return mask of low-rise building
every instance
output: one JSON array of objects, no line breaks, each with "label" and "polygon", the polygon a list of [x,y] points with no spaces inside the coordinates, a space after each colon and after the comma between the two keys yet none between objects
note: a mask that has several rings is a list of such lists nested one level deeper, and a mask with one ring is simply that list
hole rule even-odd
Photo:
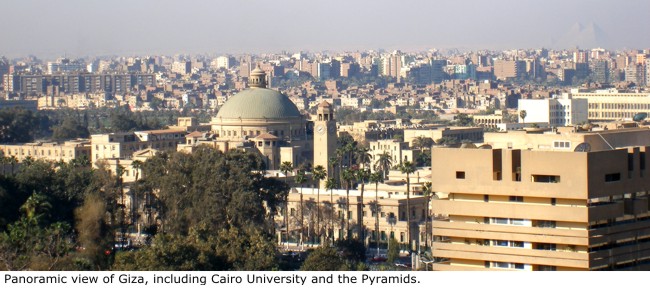
[{"label": "low-rise building", "polygon": [[90,161],[91,148],[89,140],[72,140],[61,143],[55,142],[42,142],[19,144],[8,144],[0,145],[0,152],[6,157],[15,157],[18,162],[21,162],[28,158],[52,161],[61,161],[68,162],[74,159],[79,159],[85,157]]}]

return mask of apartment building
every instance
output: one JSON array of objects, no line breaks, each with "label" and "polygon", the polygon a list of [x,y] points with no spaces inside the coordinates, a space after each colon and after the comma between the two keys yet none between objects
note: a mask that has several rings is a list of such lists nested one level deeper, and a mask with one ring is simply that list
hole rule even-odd
[{"label": "apartment building", "polygon": [[123,159],[131,158],[134,152],[148,148],[159,150],[175,151],[178,144],[182,144],[185,140],[186,131],[181,129],[169,129],[167,130],[156,130],[133,132],[114,133],[91,135],[91,148],[92,162],[95,163],[99,160],[116,158]]},{"label": "apartment building", "polygon": [[525,110],[527,115],[523,119],[519,116],[519,123],[545,123],[551,126],[564,126],[581,124],[588,122],[588,104],[586,99],[581,99],[575,98],[571,100],[568,95],[563,98],[529,99],[522,99],[518,100],[519,111]]},{"label": "apartment building", "polygon": [[410,148],[408,143],[399,140],[391,139],[387,140],[383,140],[373,141],[369,142],[370,153],[371,157],[371,161],[373,164],[378,160],[380,155],[384,153],[388,153],[391,157],[393,166],[397,166],[401,165],[405,161],[414,162],[415,152]]},{"label": "apartment building", "polygon": [[[572,143],[563,151],[551,145],[530,146],[531,138],[546,136],[521,133],[508,133],[509,148],[465,149],[433,148],[431,162],[439,164],[431,175],[433,187],[437,194],[430,207],[439,218],[432,222],[434,240],[432,244],[433,256],[444,259],[433,266],[435,270],[650,270],[650,215],[648,199],[649,175],[647,171],[650,140],[647,130],[635,129],[618,133],[609,130],[611,140],[616,139],[619,145],[589,145]],[[594,143],[599,136],[594,133],[586,133],[585,137],[593,136]]]},{"label": "apartment building", "polygon": [[587,99],[588,103],[588,117],[590,121],[609,120],[631,119],[638,113],[650,113],[650,93],[636,93],[620,92],[615,89],[598,90],[594,92],[584,92],[578,89],[572,89],[570,95],[573,98]]}]

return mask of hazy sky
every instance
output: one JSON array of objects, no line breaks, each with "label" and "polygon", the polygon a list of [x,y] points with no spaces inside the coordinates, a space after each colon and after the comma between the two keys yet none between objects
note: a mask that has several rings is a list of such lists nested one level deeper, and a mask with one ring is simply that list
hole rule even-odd
[{"label": "hazy sky", "polygon": [[101,55],[109,54],[128,55],[192,53],[223,53],[336,50],[387,49],[416,50],[434,48],[479,48],[494,49],[548,47],[558,47],[558,40],[577,39],[567,33],[578,23],[585,25],[593,23],[603,31],[595,37],[603,48],[650,48],[650,1],[646,0],[421,0],[228,0],[224,1],[210,0],[0,0],[0,56],[16,57],[31,54],[42,57]]}]

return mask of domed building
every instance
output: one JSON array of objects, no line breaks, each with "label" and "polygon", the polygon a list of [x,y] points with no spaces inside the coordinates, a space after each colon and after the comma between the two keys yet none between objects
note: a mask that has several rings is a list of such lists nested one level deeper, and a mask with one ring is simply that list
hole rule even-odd
[{"label": "domed building", "polygon": [[222,106],[217,114],[211,121],[212,131],[223,145],[224,150],[231,149],[236,147],[249,148],[255,147],[263,156],[268,170],[277,170],[282,162],[289,161],[295,166],[306,161],[311,161],[312,155],[311,141],[307,138],[307,118],[303,116],[292,101],[285,95],[277,91],[266,88],[266,73],[258,67],[250,73],[249,88],[244,90],[233,96]]}]

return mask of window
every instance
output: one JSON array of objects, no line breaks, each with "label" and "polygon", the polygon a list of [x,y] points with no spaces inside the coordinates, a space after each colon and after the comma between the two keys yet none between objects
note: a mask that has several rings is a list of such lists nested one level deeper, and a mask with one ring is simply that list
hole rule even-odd
[{"label": "window", "polygon": [[571,146],[569,141],[554,141],[553,143],[553,147],[555,148],[562,149],[569,149]]},{"label": "window", "polygon": [[555,206],[557,203],[557,199],[555,198],[551,198],[551,205]]},{"label": "window", "polygon": [[489,195],[484,195],[484,202],[489,202]]},{"label": "window", "polygon": [[520,241],[510,241],[510,247],[524,248],[522,247],[524,247],[524,243]]},{"label": "window", "polygon": [[556,249],[556,244],[544,243],[538,243],[537,245],[536,243],[535,249],[540,250],[548,250],[555,251]]},{"label": "window", "polygon": [[523,196],[510,196],[509,199],[510,202],[523,202]]},{"label": "window", "polygon": [[554,175],[532,175],[532,182],[539,183],[559,183],[560,181],[560,176]]},{"label": "window", "polygon": [[606,174],[605,177],[605,182],[613,182],[620,181],[621,177],[620,173],[615,173],[611,174]]},{"label": "window", "polygon": [[507,218],[492,218],[491,221],[492,224],[509,224]]},{"label": "window", "polygon": [[542,228],[556,228],[556,223],[557,222],[553,221],[540,220],[536,222],[536,226]]},{"label": "window", "polygon": [[557,270],[556,266],[539,265],[537,270],[540,271],[555,271]]},{"label": "window", "polygon": [[463,171],[456,171],[456,179],[465,179],[465,172]]}]

